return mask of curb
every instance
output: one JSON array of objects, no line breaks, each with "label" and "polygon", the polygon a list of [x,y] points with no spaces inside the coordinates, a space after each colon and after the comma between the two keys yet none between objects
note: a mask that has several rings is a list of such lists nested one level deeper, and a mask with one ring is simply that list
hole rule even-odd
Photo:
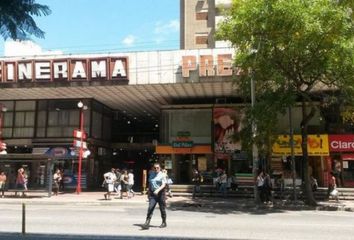
[{"label": "curb", "polygon": [[[215,209],[239,211],[262,211],[283,210],[294,211],[305,210],[328,211],[341,211],[354,212],[354,204],[349,206],[343,202],[335,203],[319,202],[317,206],[308,206],[301,202],[297,203],[277,202],[270,205],[264,205],[262,204],[258,205],[247,199],[237,199],[233,200],[216,198],[218,199],[209,198],[205,199],[197,199],[183,198],[176,197],[176,198],[167,200],[167,207],[173,209]],[[69,196],[69,198],[47,199],[40,198],[34,199],[26,199],[16,198],[0,199],[0,204],[8,204],[19,205],[23,203],[33,205],[62,205],[85,206],[125,206],[125,207],[141,205],[147,205],[148,203],[145,197],[141,197],[134,199],[125,199],[121,200],[115,199],[111,200],[97,199],[71,199],[75,196]]]}]

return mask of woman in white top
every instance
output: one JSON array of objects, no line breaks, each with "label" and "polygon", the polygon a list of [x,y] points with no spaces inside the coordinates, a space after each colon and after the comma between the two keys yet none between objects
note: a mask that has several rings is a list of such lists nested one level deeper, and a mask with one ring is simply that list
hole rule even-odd
[{"label": "woman in white top", "polygon": [[115,169],[113,168],[112,167],[111,172],[108,172],[103,175],[104,177],[104,184],[106,185],[107,191],[104,195],[104,196],[106,200],[110,200],[111,191],[112,193],[114,190],[114,184],[116,180],[116,178]]},{"label": "woman in white top", "polygon": [[134,170],[130,169],[128,175],[128,184],[127,189],[128,187],[127,191],[128,189],[128,198],[130,198],[135,195],[135,192],[133,190],[134,180],[134,176],[133,171]]},{"label": "woman in white top", "polygon": [[257,186],[258,193],[260,198],[261,202],[264,202],[264,178],[265,176],[263,171],[259,171],[261,172],[258,174],[256,182]]}]

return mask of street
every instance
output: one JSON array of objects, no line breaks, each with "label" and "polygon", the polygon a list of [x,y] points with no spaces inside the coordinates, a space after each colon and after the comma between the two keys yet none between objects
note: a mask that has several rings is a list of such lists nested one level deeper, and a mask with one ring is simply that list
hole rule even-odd
[{"label": "street", "polygon": [[[208,208],[193,206],[170,207],[168,211],[167,228],[163,229],[158,228],[161,222],[159,208],[155,209],[154,215],[151,223],[152,227],[148,230],[141,230],[141,226],[144,222],[148,203],[138,203],[132,204],[126,199],[126,205],[116,206],[93,204],[26,204],[26,233],[30,235],[23,239],[127,239],[138,239],[142,238],[147,239],[231,239],[337,239],[354,239],[354,214],[350,212],[336,211],[282,211],[278,210],[250,211],[246,209],[242,211]],[[22,204],[0,204],[0,239],[20,239],[22,211]]]}]

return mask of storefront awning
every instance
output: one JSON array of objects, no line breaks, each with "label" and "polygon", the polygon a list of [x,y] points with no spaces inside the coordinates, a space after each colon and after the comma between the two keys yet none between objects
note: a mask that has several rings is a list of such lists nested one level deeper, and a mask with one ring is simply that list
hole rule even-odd
[{"label": "storefront awning", "polygon": [[347,161],[354,161],[354,154],[343,154],[342,156],[342,160]]}]

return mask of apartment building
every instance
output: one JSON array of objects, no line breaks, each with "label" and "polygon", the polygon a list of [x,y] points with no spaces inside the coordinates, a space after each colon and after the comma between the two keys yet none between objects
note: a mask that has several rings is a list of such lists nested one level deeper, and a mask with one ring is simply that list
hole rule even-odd
[{"label": "apartment building", "polygon": [[214,36],[218,23],[224,19],[223,12],[231,6],[232,0],[180,0],[180,49],[192,49],[211,48],[230,47],[230,43],[223,41],[216,41]]}]

